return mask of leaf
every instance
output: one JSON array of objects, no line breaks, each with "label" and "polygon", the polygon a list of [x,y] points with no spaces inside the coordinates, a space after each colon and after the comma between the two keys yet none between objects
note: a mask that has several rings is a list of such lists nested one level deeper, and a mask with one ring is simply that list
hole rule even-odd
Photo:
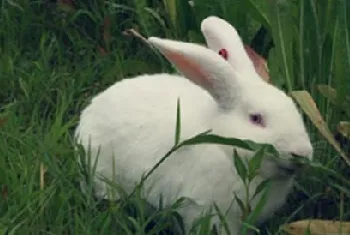
[{"label": "leaf", "polygon": [[123,35],[127,36],[134,37],[141,40],[143,42],[147,44],[149,44],[146,38],[139,33],[136,29],[132,28],[128,29],[127,29],[122,32]]},{"label": "leaf", "polygon": [[288,224],[282,225],[282,229],[291,235],[302,235],[306,233],[309,227],[310,231],[310,235],[323,235],[327,234],[332,235],[348,235],[350,232],[350,222],[331,221],[329,220],[303,220],[295,222]]},{"label": "leaf", "polygon": [[176,0],[163,0],[167,13],[168,14],[173,27],[176,28],[177,26],[177,15],[176,4]]},{"label": "leaf", "polygon": [[149,14],[155,18],[155,19],[159,24],[162,28],[166,28],[166,24],[164,20],[157,11],[153,10],[155,9],[149,7],[145,7],[145,11],[149,13],[151,13]]},{"label": "leaf", "polygon": [[[242,140],[234,138],[227,138],[211,134],[207,134],[211,131],[210,130],[199,134],[189,139],[183,141],[179,144],[175,146],[164,155],[142,178],[140,184],[141,186],[145,182],[150,175],[165,161],[171,154],[184,146],[200,144],[206,144],[210,143],[215,144],[220,144],[239,147],[240,148],[248,150],[254,150],[258,149],[258,146],[263,146],[254,142],[249,140]],[[276,158],[278,156],[278,152],[274,149],[275,148],[271,145],[264,144],[268,150],[267,152]],[[134,194],[135,190],[130,194]]]},{"label": "leaf", "polygon": [[4,226],[6,225],[0,225],[0,234],[2,235],[3,234],[7,234],[7,230],[9,230]]},{"label": "leaf", "polygon": [[327,125],[327,124],[322,117],[313,99],[310,94],[306,91],[292,91],[291,94],[300,106],[302,110],[306,113],[312,122],[319,131],[323,136],[335,149],[341,156],[348,165],[350,166],[350,161],[346,155],[341,149],[339,145],[334,138],[332,133],[329,129]]},{"label": "leaf", "polygon": [[257,174],[257,171],[260,167],[264,156],[266,147],[264,146],[262,146],[254,155],[249,161],[248,163],[249,175],[248,177],[250,182]]},{"label": "leaf", "polygon": [[6,2],[13,7],[14,7],[22,11],[24,11],[23,7],[16,3],[16,1],[8,0]]},{"label": "leaf", "polygon": [[226,234],[229,234],[229,231],[231,230],[229,230],[227,222],[225,216],[221,211],[216,203],[213,204],[215,210],[217,213],[222,224],[223,224]]},{"label": "leaf", "polygon": [[236,193],[235,193],[234,197],[235,195],[235,200],[236,200],[238,205],[243,213],[247,212],[246,211],[246,209],[243,202],[240,198],[239,199]]},{"label": "leaf", "polygon": [[107,16],[104,18],[103,25],[103,40],[105,44],[106,48],[107,46],[107,52],[109,49],[109,47],[111,39],[111,20],[109,16]]},{"label": "leaf", "polygon": [[238,154],[236,150],[235,148],[234,151],[233,158],[234,164],[238,174],[243,181],[244,183],[247,177],[247,172],[248,172],[246,167],[243,162],[241,158]]},{"label": "leaf", "polygon": [[40,166],[40,189],[43,190],[45,185],[45,175],[46,169],[43,163],[41,163]]},{"label": "leaf", "polygon": [[0,117],[0,128],[5,124],[7,120],[6,117]]},{"label": "leaf", "polygon": [[259,229],[255,226],[249,223],[247,223],[243,221],[242,224],[242,229],[244,229],[246,231],[248,229],[252,231],[254,231],[257,233],[253,233],[245,232],[247,233],[241,232],[241,234],[261,234]]},{"label": "leaf", "polygon": [[[258,217],[261,213],[267,201],[268,197],[269,188],[267,187],[265,187],[260,199],[254,209],[249,215],[246,221],[244,221],[249,223],[247,224],[255,224]],[[245,233],[248,228],[244,226],[243,229],[243,233],[241,234],[247,234]]]},{"label": "leaf", "polygon": [[332,104],[342,109],[346,114],[350,116],[350,111],[348,108],[350,104],[349,99],[350,101],[350,97],[348,96],[347,96],[343,99],[338,97],[337,91],[333,88],[328,85],[319,84],[317,87],[321,94],[329,100],[331,104]]},{"label": "leaf", "polygon": [[248,6],[247,8],[250,12],[253,18],[254,18],[260,23],[264,25],[265,27],[270,28],[270,23],[268,18],[267,17],[267,10],[269,6],[268,5],[267,1],[255,0],[247,0],[246,3]]},{"label": "leaf", "polygon": [[[195,137],[183,141],[182,145],[186,145],[205,144],[211,143],[214,144],[220,144],[225,145],[234,146],[245,149],[245,150],[249,150],[254,151],[252,150],[257,150],[262,144],[261,145],[249,140],[244,140],[236,138],[228,138],[220,136],[213,134],[208,134],[211,130],[204,132],[195,136]],[[265,146],[269,146],[269,147],[270,152],[273,148],[273,146],[267,145]],[[278,152],[275,149],[276,153]]]},{"label": "leaf", "polygon": [[350,140],[350,122],[348,121],[342,121],[338,124],[337,128],[338,132],[342,134],[342,135]]},{"label": "leaf", "polygon": [[6,185],[2,185],[1,193],[2,197],[3,200],[7,200],[8,198],[8,186]]},{"label": "leaf", "polygon": [[335,182],[331,182],[332,187],[337,188],[340,192],[345,194],[350,197],[350,187],[342,185],[339,184]]},{"label": "leaf", "polygon": [[300,76],[300,80],[303,87],[305,86],[305,48],[304,44],[305,40],[305,2],[304,0],[301,0],[299,4],[299,12],[300,10],[299,17],[299,54]]},{"label": "leaf", "polygon": [[181,122],[180,118],[181,120],[180,105],[180,100],[178,97],[177,104],[177,112],[176,125],[175,142],[175,146],[178,145],[180,138],[181,124]]},{"label": "leaf", "polygon": [[[292,57],[293,34],[293,25],[291,13],[292,6],[290,1],[270,0],[270,4],[268,13],[269,17],[269,21],[271,25],[272,35],[274,42],[277,56],[278,56],[281,71],[283,75],[286,79],[286,83],[288,91],[291,91],[293,87],[293,76],[292,61],[293,55]],[[279,75],[277,74],[272,74],[272,77]]]},{"label": "leaf", "polygon": [[175,18],[176,22],[175,28],[172,29],[178,33],[177,37],[184,38],[186,34],[187,37],[187,35],[189,30],[193,30],[196,29],[196,21],[194,12],[192,7],[188,4],[188,0],[177,0],[175,1],[176,19]]},{"label": "leaf", "polygon": [[[201,42],[202,38],[202,35],[196,31],[194,30],[189,30],[188,32],[188,36],[189,42]],[[203,46],[207,46],[205,45],[203,44]]]},{"label": "leaf", "polygon": [[[348,76],[350,72],[350,41],[348,20],[349,10],[349,0],[339,0],[336,5],[337,9],[337,19],[338,29],[336,34],[334,38],[335,50],[334,57],[335,55],[334,61],[335,60],[333,73],[332,75],[336,81],[331,82],[335,84],[335,88],[337,92],[337,103],[341,103],[345,98],[348,93],[349,89],[348,82],[349,81]],[[345,108],[348,109],[348,107]]]},{"label": "leaf", "polygon": [[334,104],[336,104],[336,100],[337,94],[336,90],[328,85],[319,84],[321,85],[317,85],[317,87],[321,94]]},{"label": "leaf", "polygon": [[[194,223],[191,230],[192,230],[199,227],[199,231],[198,232],[194,234],[201,235],[207,235],[208,233],[208,231],[210,231],[212,226],[211,224],[211,220],[213,216],[209,213],[207,214],[194,222]],[[185,233],[180,233],[183,234]],[[194,233],[189,233],[192,234]]]},{"label": "leaf", "polygon": [[266,188],[268,187],[270,182],[272,181],[269,180],[265,180],[263,181],[257,186],[253,196],[252,199],[253,199]]}]

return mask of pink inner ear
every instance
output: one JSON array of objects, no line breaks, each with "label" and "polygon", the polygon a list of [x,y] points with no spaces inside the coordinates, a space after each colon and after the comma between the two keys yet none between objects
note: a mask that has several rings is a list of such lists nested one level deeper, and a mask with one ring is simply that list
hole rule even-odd
[{"label": "pink inner ear", "polygon": [[256,71],[265,81],[270,82],[270,79],[269,74],[267,68],[266,61],[263,57],[258,54],[251,48],[247,45],[244,45],[244,48],[250,59],[252,61]]},{"label": "pink inner ear", "polygon": [[163,51],[164,55],[166,56],[168,60],[172,63],[188,78],[195,83],[201,86],[206,89],[211,89],[213,86],[208,77],[208,74],[204,72],[203,71],[200,66],[185,56],[181,54],[164,50]]}]

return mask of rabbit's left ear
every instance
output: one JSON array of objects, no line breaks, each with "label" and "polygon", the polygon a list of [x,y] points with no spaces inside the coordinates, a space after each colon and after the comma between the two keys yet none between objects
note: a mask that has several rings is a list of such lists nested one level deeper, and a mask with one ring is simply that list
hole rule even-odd
[{"label": "rabbit's left ear", "polygon": [[240,78],[230,64],[213,51],[205,47],[193,43],[189,43],[154,37],[148,38],[148,42],[159,50],[183,75],[196,84],[207,90],[216,101],[219,106],[224,109],[229,109],[233,107],[240,91],[245,84]]},{"label": "rabbit's left ear", "polygon": [[204,36],[207,43],[207,47],[219,54],[231,64],[237,72],[248,72],[255,71],[254,65],[245,50],[244,45],[242,41],[235,28],[230,24],[226,21],[222,19],[215,16],[209,16],[202,21],[201,26],[201,30]]}]

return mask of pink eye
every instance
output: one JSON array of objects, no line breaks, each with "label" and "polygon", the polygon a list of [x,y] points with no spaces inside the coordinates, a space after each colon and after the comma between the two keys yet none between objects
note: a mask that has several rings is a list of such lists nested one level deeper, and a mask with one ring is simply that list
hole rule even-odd
[{"label": "pink eye", "polygon": [[255,124],[261,126],[265,126],[265,124],[263,118],[261,114],[251,114],[250,117],[250,121]]},{"label": "pink eye", "polygon": [[228,57],[228,53],[226,49],[222,49],[220,50],[219,51],[219,55],[222,56],[226,61]]}]

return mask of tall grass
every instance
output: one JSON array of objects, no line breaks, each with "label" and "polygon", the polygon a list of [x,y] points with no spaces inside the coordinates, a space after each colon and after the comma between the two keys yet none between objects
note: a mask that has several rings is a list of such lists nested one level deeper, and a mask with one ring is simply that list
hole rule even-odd
[{"label": "tall grass", "polygon": [[[310,92],[332,133],[336,134],[339,121],[349,120],[348,112],[340,108],[342,102],[349,96],[350,84],[350,58],[349,17],[350,3],[346,0],[321,1],[311,0],[249,0],[245,1],[215,0],[194,1],[196,6],[191,7],[187,0],[81,1],[48,1],[44,0],[28,1],[22,0],[16,1],[2,0],[0,11],[0,220],[0,234],[156,234],[161,231],[165,234],[181,234],[181,220],[174,212],[180,201],[169,208],[154,210],[137,193],[120,204],[106,204],[80,192],[78,183],[82,176],[76,161],[72,135],[79,113],[93,96],[118,80],[143,73],[152,73],[164,71],[174,72],[173,68],[161,57],[140,41],[123,35],[122,30],[133,28],[147,36],[157,36],[203,43],[199,27],[200,21],[205,17],[212,14],[222,17],[232,23],[239,31],[245,42],[267,58],[272,83],[286,91],[305,90]],[[279,234],[279,225],[302,218],[316,218],[350,220],[350,203],[349,168],[334,149],[324,138],[310,120],[305,117],[315,148],[315,161],[318,165],[305,172],[297,179],[296,190],[290,197],[285,207],[263,227],[262,233]],[[333,103],[319,91],[317,84],[329,85],[337,91],[337,98]],[[209,228],[205,229],[209,217],[205,217],[201,222],[203,226],[201,234],[209,234]]]}]

